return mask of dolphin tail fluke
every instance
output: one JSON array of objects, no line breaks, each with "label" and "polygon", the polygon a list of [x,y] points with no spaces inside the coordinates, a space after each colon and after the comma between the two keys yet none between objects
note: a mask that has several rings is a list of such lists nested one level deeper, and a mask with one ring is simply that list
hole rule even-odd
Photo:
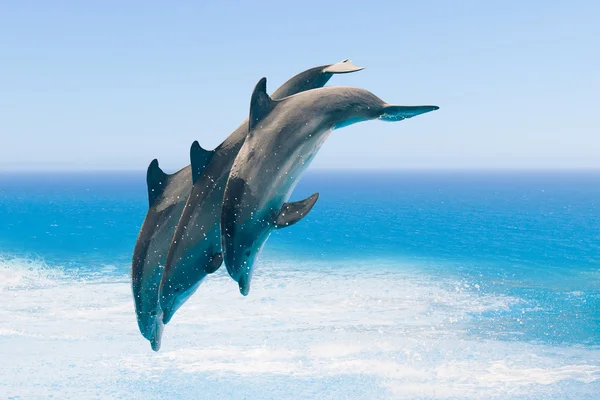
[{"label": "dolphin tail fluke", "polygon": [[354,65],[350,59],[345,59],[345,60],[329,66],[324,69],[323,72],[328,73],[334,74],[338,74],[349,73],[359,71],[365,68]]},{"label": "dolphin tail fluke", "polygon": [[392,122],[404,120],[412,117],[439,109],[439,107],[431,105],[413,106],[384,105],[383,111],[379,119],[385,121],[390,121]]},{"label": "dolphin tail fluke", "polygon": [[169,175],[163,172],[159,165],[158,160],[154,159],[150,164],[147,170],[147,185],[148,191],[149,207],[152,207],[155,202],[160,198],[161,198],[168,181]]},{"label": "dolphin tail fluke", "polygon": [[279,229],[295,224],[308,214],[308,212],[312,209],[318,198],[318,193],[316,193],[303,200],[284,204],[275,222],[275,227]]}]

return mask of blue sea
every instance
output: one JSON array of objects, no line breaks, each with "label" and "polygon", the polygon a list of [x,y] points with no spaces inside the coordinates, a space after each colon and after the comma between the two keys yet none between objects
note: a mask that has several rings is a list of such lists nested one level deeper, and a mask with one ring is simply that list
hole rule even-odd
[{"label": "blue sea", "polygon": [[161,350],[156,354],[138,331],[131,292],[130,271],[131,253],[147,208],[145,173],[0,173],[0,398],[17,399],[586,399],[600,399],[600,172],[589,171],[449,171],[445,172],[391,171],[308,171],[296,189],[292,201],[320,191],[319,202],[301,223],[272,233],[257,264],[249,297],[242,297],[223,267],[209,278],[166,326]]}]

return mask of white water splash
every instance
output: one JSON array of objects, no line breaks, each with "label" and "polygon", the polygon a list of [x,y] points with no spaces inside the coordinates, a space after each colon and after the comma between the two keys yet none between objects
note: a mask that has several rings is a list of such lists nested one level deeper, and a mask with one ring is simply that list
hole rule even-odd
[{"label": "white water splash", "polygon": [[330,264],[260,265],[249,296],[243,298],[223,269],[209,279],[165,328],[162,351],[155,354],[137,330],[128,277],[80,280],[33,260],[11,259],[0,264],[5,280],[0,288],[4,306],[0,310],[0,359],[9,361],[0,363],[0,397],[45,398],[52,393],[55,398],[172,399],[375,398],[584,398],[600,389],[600,350],[587,347],[559,347],[520,342],[486,340],[469,334],[468,326],[483,313],[521,305],[518,298],[483,293],[460,282],[434,280],[424,274],[398,266],[372,265],[373,261],[356,261],[353,270]]}]

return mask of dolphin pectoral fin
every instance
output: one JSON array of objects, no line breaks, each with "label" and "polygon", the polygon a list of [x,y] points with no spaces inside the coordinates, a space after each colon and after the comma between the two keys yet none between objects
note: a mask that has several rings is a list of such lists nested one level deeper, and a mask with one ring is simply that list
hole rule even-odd
[{"label": "dolphin pectoral fin", "polygon": [[349,73],[359,71],[365,68],[354,65],[350,59],[345,59],[345,60],[329,66],[322,71],[326,73],[338,74]]},{"label": "dolphin pectoral fin", "polygon": [[198,141],[194,141],[190,149],[190,156],[192,172],[192,182],[195,183],[202,174],[206,167],[210,162],[214,154],[214,151],[209,151],[204,149],[199,145]]},{"label": "dolphin pectoral fin", "polygon": [[212,256],[210,264],[206,266],[205,271],[207,274],[211,274],[215,272],[219,269],[221,265],[223,260],[222,253],[216,253]]},{"label": "dolphin pectoral fin", "polygon": [[386,105],[383,109],[380,117],[379,118],[380,120],[393,122],[395,121],[399,121],[439,109],[439,107],[431,105],[413,106]]},{"label": "dolphin pectoral fin", "polygon": [[284,204],[275,222],[275,228],[280,229],[294,224],[302,219],[312,209],[318,198],[319,194],[316,193],[303,200]]},{"label": "dolphin pectoral fin", "polygon": [[168,174],[164,173],[160,167],[157,159],[154,159],[149,165],[147,171],[147,183],[148,193],[149,207],[152,207],[155,202],[161,197],[168,182],[169,176]]},{"label": "dolphin pectoral fin", "polygon": [[257,124],[267,115],[268,115],[275,106],[277,102],[268,95],[266,89],[266,78],[263,77],[257,84],[252,94],[251,100],[249,122],[249,131],[252,131]]}]

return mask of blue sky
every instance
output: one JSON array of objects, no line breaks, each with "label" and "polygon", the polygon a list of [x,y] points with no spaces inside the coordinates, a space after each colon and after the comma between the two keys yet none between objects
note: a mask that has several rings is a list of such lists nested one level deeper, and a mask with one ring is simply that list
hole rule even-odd
[{"label": "blue sky", "polygon": [[289,77],[307,68],[348,58],[367,69],[355,74],[334,77],[329,84],[362,86],[390,103],[439,105],[441,110],[399,123],[373,121],[334,131],[312,165],[316,168],[600,168],[600,45],[600,3],[593,1],[550,2],[546,1],[424,1],[255,1],[251,2],[151,1],[15,1],[0,2],[0,171],[19,169],[47,170],[142,169],[156,156],[168,172],[188,164],[188,147],[195,138],[207,149],[216,146],[248,115],[250,91],[261,77],[266,75],[271,92]]}]

